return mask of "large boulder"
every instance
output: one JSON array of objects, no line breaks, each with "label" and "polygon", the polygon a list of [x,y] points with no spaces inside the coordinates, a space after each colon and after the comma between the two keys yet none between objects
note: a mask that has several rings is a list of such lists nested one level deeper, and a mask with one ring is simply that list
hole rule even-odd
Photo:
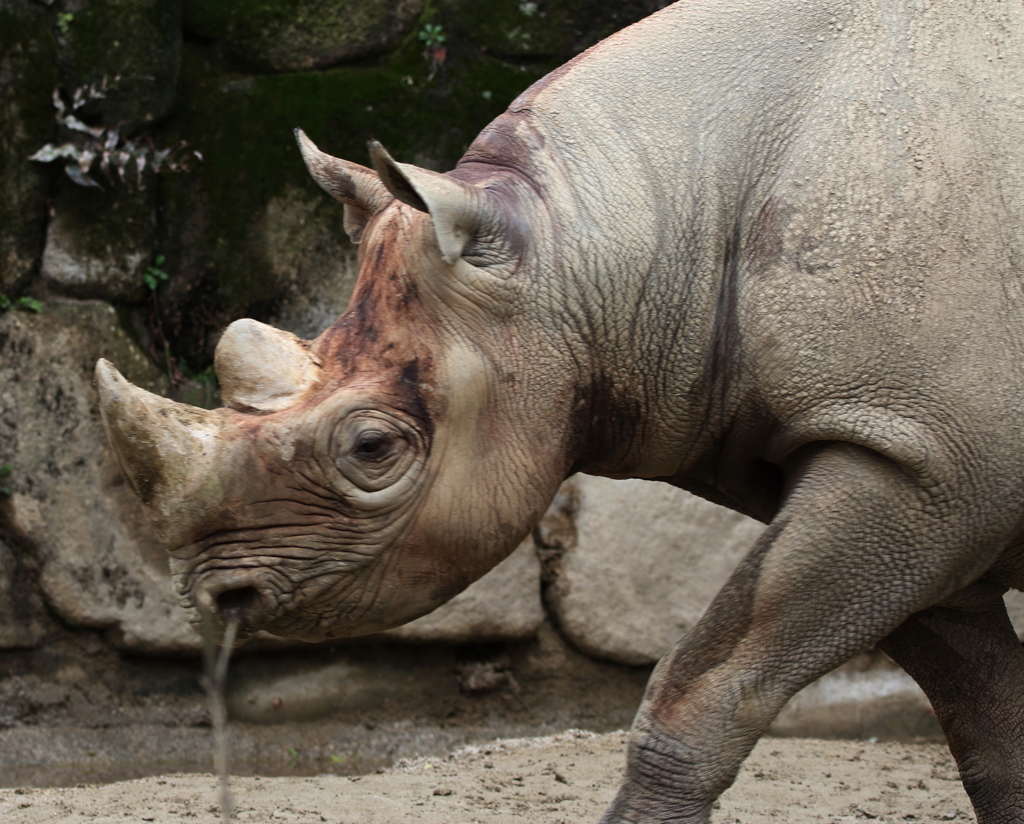
[{"label": "large boulder", "polygon": [[49,175],[46,167],[29,161],[28,157],[53,138],[56,130],[51,96],[58,83],[56,48],[50,29],[49,16],[41,5],[31,0],[5,0],[0,6],[0,293],[20,290],[28,281],[42,254],[46,216],[46,201]]},{"label": "large boulder", "polygon": [[681,636],[692,628],[730,573],[764,529],[762,524],[663,483],[636,480],[618,481],[577,474],[569,481],[539,530],[547,567],[547,602],[562,633],[571,643],[590,655],[627,664],[648,664],[657,661]]},{"label": "large boulder", "polygon": [[10,311],[0,316],[0,420],[5,425],[0,440],[0,463],[12,467],[5,480],[12,493],[3,500],[3,525],[16,544],[30,554],[44,596],[52,612],[72,626],[104,628],[118,647],[145,652],[175,652],[197,649],[198,643],[172,593],[165,552],[153,536],[137,498],[127,487],[110,452],[100,424],[92,375],[97,357],[107,357],[141,385],[157,391],[163,388],[161,377],[119,327],[114,309],[101,302],[47,302],[41,315]]},{"label": "large boulder", "polygon": [[[653,663],[694,625],[731,572],[759,537],[764,525],[665,484],[637,480],[617,481],[577,474],[564,484],[538,530],[547,588],[546,601],[563,635],[579,649],[594,656],[629,664]],[[1005,597],[1011,620],[1024,638],[1024,593],[1011,591]],[[857,680],[867,658],[853,661],[850,678]]]},{"label": "large boulder", "polygon": [[866,739],[873,738],[886,739],[942,738],[941,729],[927,698],[911,677],[879,651],[875,650],[858,656],[804,688],[791,699],[772,723],[769,733],[781,736]]},{"label": "large boulder", "polygon": [[270,276],[285,295],[269,319],[272,324],[307,339],[314,338],[335,321],[347,307],[358,272],[355,249],[337,226],[339,203],[306,186],[286,185],[281,193],[271,197],[255,225],[251,240],[253,247],[261,248]]},{"label": "large boulder", "polygon": [[189,30],[203,37],[221,41],[237,64],[248,70],[279,72],[319,69],[381,53],[395,47],[423,10],[425,0],[245,0],[185,0],[185,20]]}]

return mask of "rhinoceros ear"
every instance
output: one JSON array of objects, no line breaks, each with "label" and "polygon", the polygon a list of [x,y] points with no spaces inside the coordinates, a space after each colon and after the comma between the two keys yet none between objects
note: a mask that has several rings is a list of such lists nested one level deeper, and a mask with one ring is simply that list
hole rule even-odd
[{"label": "rhinoceros ear", "polygon": [[320,187],[344,204],[344,223],[345,229],[353,243],[359,243],[365,226],[373,215],[391,202],[392,197],[375,172],[358,164],[339,159],[320,151],[301,129],[295,129],[295,136],[308,171]]},{"label": "rhinoceros ear", "polygon": [[412,207],[429,214],[432,218],[437,239],[444,260],[451,265],[460,258],[467,244],[477,231],[484,217],[481,191],[476,187],[446,175],[394,161],[380,143],[372,140],[369,145],[371,158],[383,184],[394,197]]}]

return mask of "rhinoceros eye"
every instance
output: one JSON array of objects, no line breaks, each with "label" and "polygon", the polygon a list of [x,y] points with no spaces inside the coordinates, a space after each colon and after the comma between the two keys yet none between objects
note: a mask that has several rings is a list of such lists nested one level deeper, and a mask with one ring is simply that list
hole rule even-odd
[{"label": "rhinoceros eye", "polygon": [[353,455],[361,460],[370,461],[382,461],[394,452],[394,437],[387,433],[376,431],[364,433],[360,435],[353,450]]},{"label": "rhinoceros eye", "polygon": [[369,409],[356,411],[343,417],[332,429],[323,453],[332,471],[337,470],[345,480],[345,485],[352,484],[366,492],[373,492],[385,489],[404,477],[420,458],[419,441],[417,431],[400,418],[385,411]]}]

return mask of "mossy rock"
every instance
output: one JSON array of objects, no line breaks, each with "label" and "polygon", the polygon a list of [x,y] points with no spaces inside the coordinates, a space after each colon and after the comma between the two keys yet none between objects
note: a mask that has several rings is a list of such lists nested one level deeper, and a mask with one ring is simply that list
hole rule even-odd
[{"label": "mossy rock", "polygon": [[28,0],[5,0],[0,6],[0,293],[21,290],[38,264],[43,249],[49,169],[45,166],[30,162],[27,158],[53,138],[56,131],[51,95],[58,83],[56,49],[49,25],[49,15],[39,4]]},{"label": "mossy rock", "polygon": [[175,100],[182,36],[180,0],[66,0],[54,10],[63,86],[70,95],[77,89],[91,86],[104,90],[102,97],[90,100],[78,113],[87,122],[112,128],[120,126],[123,133],[132,134],[166,117]]},{"label": "mossy rock", "polygon": [[[159,248],[167,257],[172,280],[160,294],[176,349],[196,368],[209,360],[221,328],[243,315],[265,320],[280,317],[284,306],[323,284],[322,279],[351,277],[351,248],[344,233],[342,206],[321,191],[308,176],[294,142],[293,129],[301,126],[326,152],[368,164],[366,140],[379,138],[398,159],[437,169],[452,168],[477,133],[521,91],[543,74],[544,68],[521,69],[489,58],[445,67],[429,81],[431,66],[416,46],[383,67],[341,67],[325,71],[277,75],[237,76],[217,71],[216,49],[187,45],[183,61],[180,106],[160,139],[167,144],[184,139],[205,158],[193,173],[163,177]],[[331,288],[340,301],[346,284]]]},{"label": "mossy rock", "polygon": [[499,57],[517,59],[566,59],[588,48],[607,36],[668,5],[670,0],[625,0],[611,4],[605,0],[492,0],[484,4],[477,0],[435,0],[436,19],[448,33],[447,43],[456,47],[462,42],[472,42],[488,53]]},{"label": "mossy rock", "polygon": [[198,35],[222,42],[228,53],[240,68],[257,71],[280,72],[324,68],[382,53],[395,47],[423,10],[424,0],[185,0],[186,27]]}]

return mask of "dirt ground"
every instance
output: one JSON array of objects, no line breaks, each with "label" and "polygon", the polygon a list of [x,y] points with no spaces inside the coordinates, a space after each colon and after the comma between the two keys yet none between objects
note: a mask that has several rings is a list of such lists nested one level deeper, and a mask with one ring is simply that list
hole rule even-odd
[{"label": "dirt ground", "polygon": [[[626,735],[570,732],[551,737],[495,741],[488,745],[467,748],[445,759],[417,759],[381,773],[359,777],[329,776],[232,779],[236,822],[329,822],[333,824],[495,824],[526,821],[539,824],[572,824],[597,821],[615,791],[623,765]],[[766,738],[757,746],[734,786],[723,797],[713,820],[718,824],[764,824],[861,821],[922,823],[975,820],[946,746],[934,743],[912,744]],[[210,775],[170,775],[109,784],[65,788],[0,790],[0,821],[10,824],[138,822],[212,824],[220,821],[217,782]]]}]

